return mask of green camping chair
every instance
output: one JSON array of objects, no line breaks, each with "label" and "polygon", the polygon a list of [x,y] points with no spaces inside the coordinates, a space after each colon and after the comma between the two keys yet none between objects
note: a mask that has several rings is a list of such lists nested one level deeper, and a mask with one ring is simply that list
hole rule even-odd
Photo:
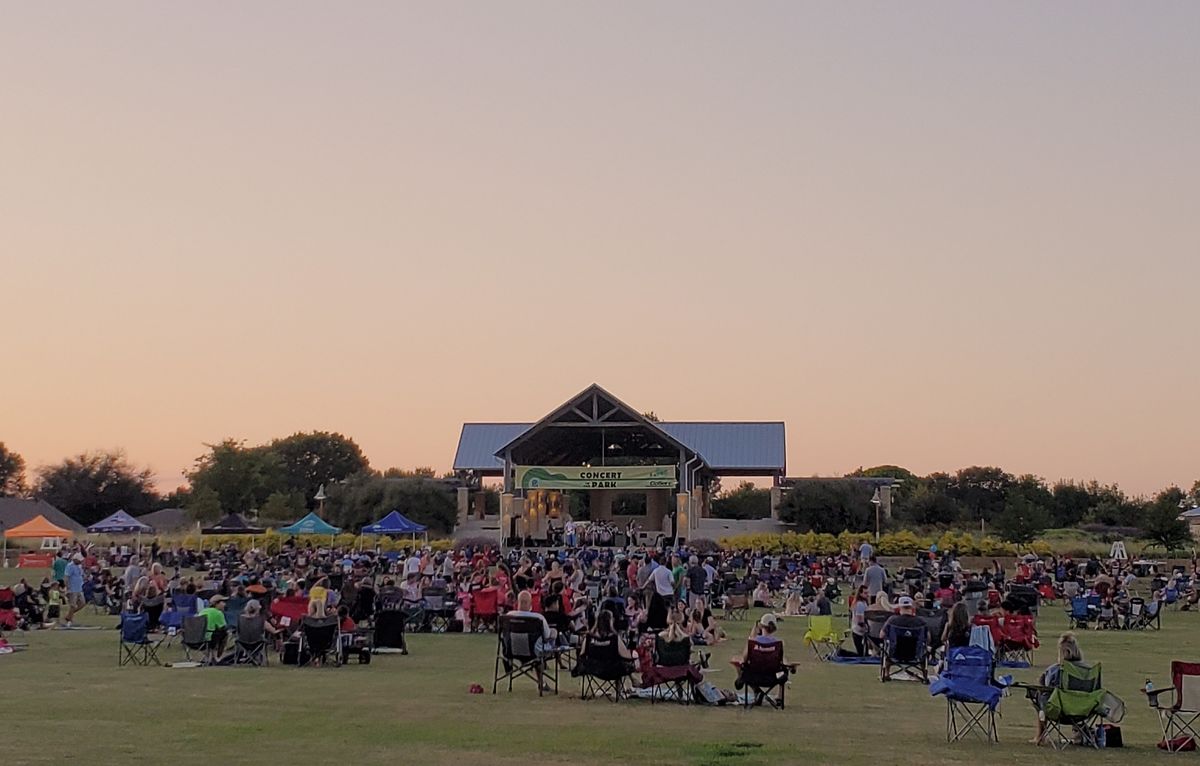
[{"label": "green camping chair", "polygon": [[1035,687],[1030,689],[1030,695],[1044,724],[1038,744],[1049,744],[1058,749],[1074,743],[1099,748],[1098,727],[1108,711],[1106,700],[1107,695],[1102,685],[1101,664],[1073,663],[1067,662],[1060,665],[1058,684],[1054,687]]}]

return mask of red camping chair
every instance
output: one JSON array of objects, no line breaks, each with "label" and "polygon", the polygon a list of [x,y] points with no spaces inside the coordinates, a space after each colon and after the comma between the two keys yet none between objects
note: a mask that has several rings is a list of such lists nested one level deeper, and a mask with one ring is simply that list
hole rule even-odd
[{"label": "red camping chair", "polygon": [[[1150,707],[1158,712],[1163,738],[1158,747],[1169,752],[1176,752],[1196,749],[1200,734],[1195,726],[1200,718],[1200,663],[1193,662],[1171,661],[1172,687],[1146,691]],[[1163,706],[1160,696],[1165,693],[1172,693],[1171,705]]]},{"label": "red camping chair", "polygon": [[15,607],[15,595],[12,588],[4,587],[0,589],[0,629],[9,630],[16,630],[18,627],[18,614]]},{"label": "red camping chair", "polygon": [[973,619],[973,624],[988,627],[990,633],[994,644],[998,649],[1003,639],[1003,630],[1001,617],[983,614],[977,614]]},{"label": "red camping chair", "polygon": [[473,592],[471,602],[471,631],[477,631],[491,629],[495,629],[499,613],[499,591],[493,587],[488,587]]},{"label": "red camping chair", "polygon": [[1007,614],[1003,623],[1001,637],[997,644],[999,661],[1006,663],[1023,663],[1028,666],[1032,664],[1032,657],[1031,652],[1040,646],[1037,634],[1035,621],[1033,617],[1029,615]]},{"label": "red camping chair", "polygon": [[299,628],[300,623],[307,614],[309,601],[307,597],[301,596],[282,596],[272,602],[270,606],[270,615],[282,623],[286,620],[286,626]]}]

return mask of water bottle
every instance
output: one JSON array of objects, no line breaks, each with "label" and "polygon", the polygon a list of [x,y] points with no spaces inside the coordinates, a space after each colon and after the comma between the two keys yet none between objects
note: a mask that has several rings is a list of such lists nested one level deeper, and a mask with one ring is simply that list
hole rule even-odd
[{"label": "water bottle", "polygon": [[1154,687],[1152,682],[1150,679],[1146,679],[1143,689],[1146,694],[1149,695],[1151,691],[1152,691]]},{"label": "water bottle", "polygon": [[1096,738],[1096,743],[1099,748],[1106,748],[1106,727],[1102,724],[1097,727]]}]

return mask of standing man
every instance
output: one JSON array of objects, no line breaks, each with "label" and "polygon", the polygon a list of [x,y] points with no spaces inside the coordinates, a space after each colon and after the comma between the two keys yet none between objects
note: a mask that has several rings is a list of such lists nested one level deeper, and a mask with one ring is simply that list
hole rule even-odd
[{"label": "standing man", "polygon": [[874,550],[870,542],[864,540],[861,544],[858,551],[860,560],[865,566],[868,561],[871,561],[874,554]]},{"label": "standing man", "polygon": [[875,557],[873,555],[869,560],[869,565],[865,571],[863,577],[863,581],[868,590],[869,603],[873,603],[877,594],[884,589],[884,585],[886,578],[886,572],[883,567],[879,565]]},{"label": "standing man", "polygon": [[707,591],[708,575],[707,571],[700,564],[698,556],[693,554],[689,558],[689,564],[687,572],[687,584],[688,598],[686,603],[694,603],[697,597],[703,600]]},{"label": "standing man", "polygon": [[57,552],[52,564],[52,578],[54,582],[65,583],[65,571],[68,565],[69,551],[61,549]]},{"label": "standing man", "polygon": [[653,569],[650,576],[650,581],[652,586],[647,618],[647,627],[653,631],[663,631],[666,627],[668,611],[674,604],[675,586],[675,581],[670,567],[660,564]]},{"label": "standing man", "polygon": [[83,585],[84,578],[82,565],[83,555],[77,552],[73,556],[71,562],[65,566],[64,573],[66,584],[68,612],[65,621],[66,628],[72,627],[72,621],[77,612],[84,608]]}]

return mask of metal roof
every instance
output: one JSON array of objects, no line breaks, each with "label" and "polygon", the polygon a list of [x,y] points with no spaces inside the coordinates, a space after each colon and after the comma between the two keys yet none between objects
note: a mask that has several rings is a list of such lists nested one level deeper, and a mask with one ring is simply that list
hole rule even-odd
[{"label": "metal roof", "polygon": [[[747,472],[756,470],[765,473],[784,472],[786,468],[785,428],[783,422],[661,422],[653,424],[675,439],[701,455],[713,470]],[[530,427],[531,423],[468,423],[463,426],[453,466],[454,470],[503,471],[503,460],[494,454]]]},{"label": "metal roof", "polygon": [[463,426],[453,465],[454,470],[477,470],[502,472],[504,464],[502,459],[496,457],[495,453],[530,427],[530,423],[467,423]]}]

